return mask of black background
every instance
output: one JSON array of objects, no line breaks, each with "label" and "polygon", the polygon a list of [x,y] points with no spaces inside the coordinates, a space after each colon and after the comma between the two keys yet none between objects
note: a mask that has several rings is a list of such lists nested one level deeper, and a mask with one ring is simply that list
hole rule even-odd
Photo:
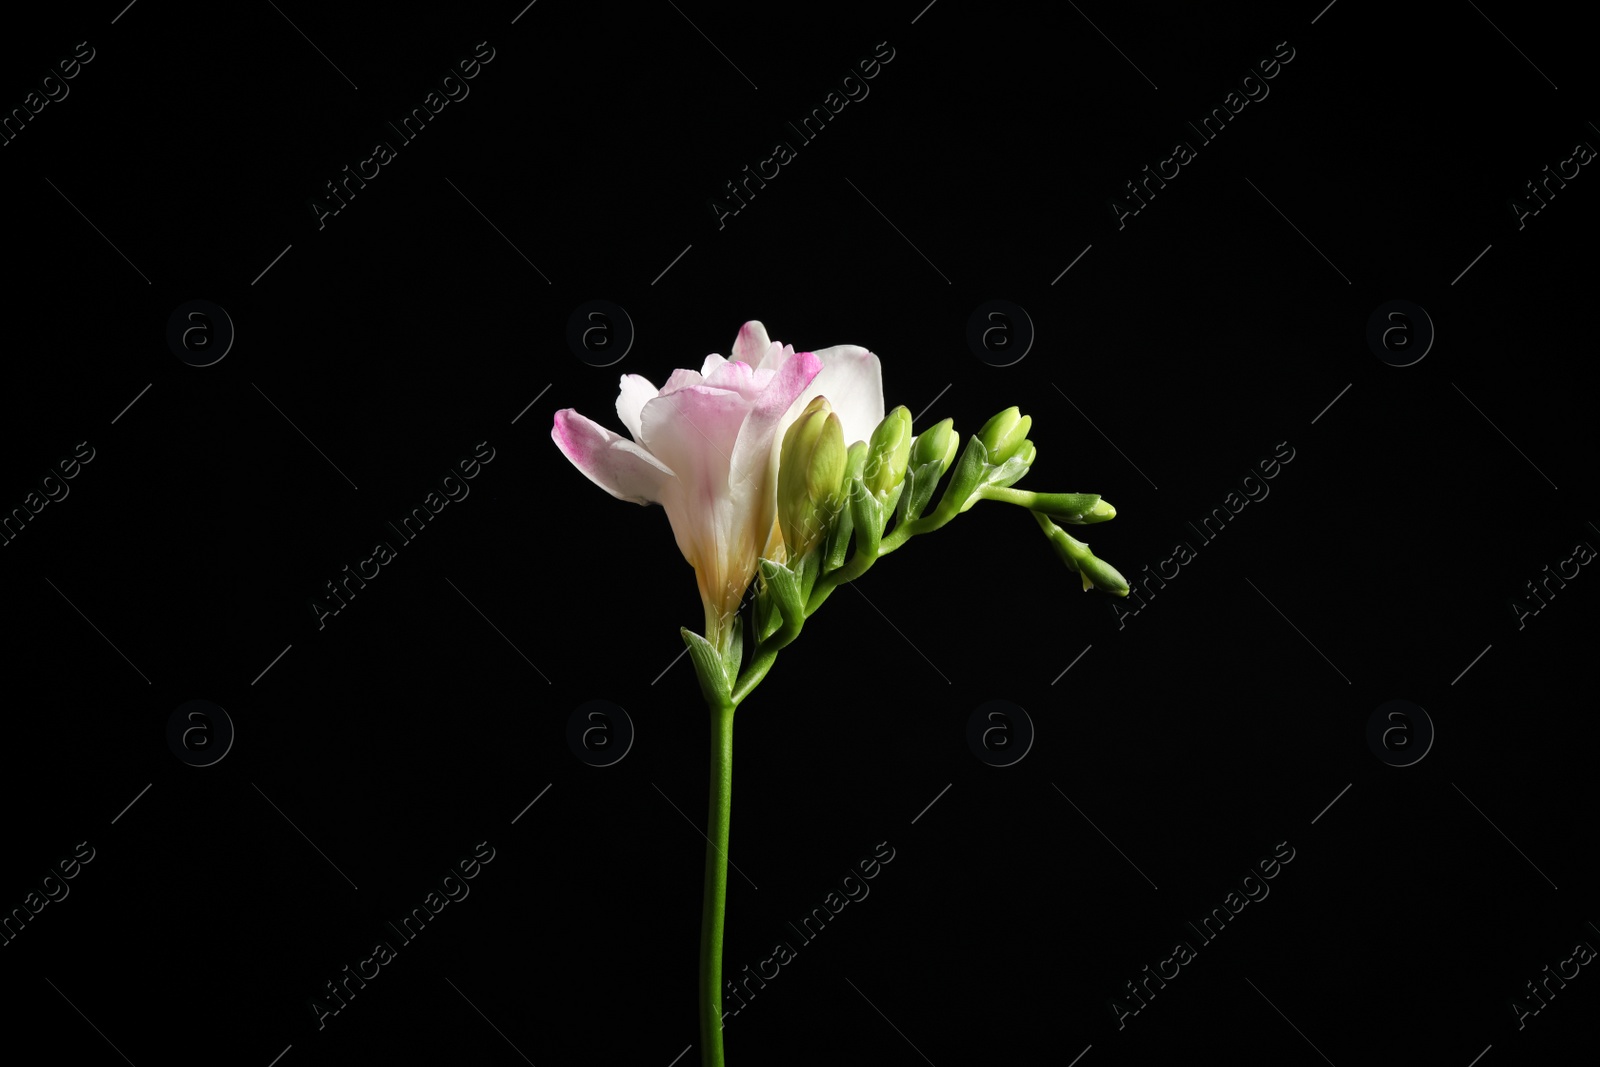
[{"label": "black background", "polygon": [[[1204,1050],[1275,1063],[1541,1063],[1593,1035],[1598,979],[1588,966],[1519,1031],[1511,1000],[1596,930],[1590,569],[1519,625],[1511,599],[1584,540],[1597,545],[1590,384],[1596,182],[1587,166],[1520,229],[1509,201],[1596,131],[1590,47],[1566,14],[1522,6],[1232,5],[1184,10],[956,3],[762,9],[679,4],[206,8],[112,1],[11,28],[0,47],[6,110],[86,39],[95,57],[0,153],[8,212],[2,504],[8,514],[80,440],[95,457],[0,553],[6,619],[5,911],[81,840],[96,858],[0,952],[8,1041],[78,1063],[585,1062],[694,1063],[707,719],[676,628],[701,626],[699,597],[663,514],[607,498],[549,440],[553,412],[570,406],[612,427],[618,374],[664,378],[728,347],[747,318],[801,350],[854,342],[880,355],[887,400],[969,432],[1010,403],[1033,415],[1038,457],[1024,487],[1104,493],[1120,513],[1085,539],[1135,582],[1187,540],[1198,556],[1119,627],[1105,595],[1082,592],[1021,510],[989,503],[883,562],[819,613],[738,716],[725,968],[735,975],[787,939],[799,953],[725,1028],[729,1063],[1141,1063]],[[308,1003],[481,840],[496,851],[470,889],[321,1029]],[[321,228],[308,204],[482,40],[495,50],[469,89]],[[1270,889],[1122,1028],[1110,1004],[1281,841],[1295,852]],[[320,629],[311,602],[482,441],[495,457],[412,545]],[[1121,229],[1108,203],[1284,41],[1294,54],[1254,102]],[[708,203],[884,41],[894,56],[823,132],[722,227]],[[191,698],[224,706],[238,733],[224,762],[191,768],[166,746],[167,717]],[[625,707],[638,734],[625,760],[598,770],[567,748],[568,714],[595,698]],[[620,364],[595,368],[567,347],[567,316],[591,298],[626,307],[638,336]],[[1038,734],[1021,763],[994,769],[966,747],[968,716],[991,698],[1023,706]],[[221,363],[186,366],[164,339],[172,309],[194,298],[224,306],[238,335]],[[1424,306],[1438,337],[1421,363],[1394,368],[1365,343],[1368,314],[1394,298]],[[968,315],[989,298],[1024,306],[1038,334],[1024,360],[996,368],[967,348]],[[1421,763],[1391,768],[1366,743],[1368,716],[1394,698],[1425,707],[1438,735]],[[895,857],[812,945],[788,930],[882,841]],[[1295,457],[1211,545],[1188,530],[1283,442]]]}]

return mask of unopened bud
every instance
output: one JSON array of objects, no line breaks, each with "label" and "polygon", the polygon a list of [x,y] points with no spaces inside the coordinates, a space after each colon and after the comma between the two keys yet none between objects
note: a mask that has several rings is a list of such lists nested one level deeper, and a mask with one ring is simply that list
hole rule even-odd
[{"label": "unopened bud", "polygon": [[1023,449],[1032,420],[1030,416],[1022,416],[1015,405],[997,414],[986,423],[977,435],[986,447],[989,462],[998,466]]},{"label": "unopened bud", "polygon": [[832,523],[843,501],[841,488],[847,461],[842,424],[825,398],[818,395],[789,428],[781,445],[777,492],[780,529],[790,558],[798,561],[817,542]]},{"label": "unopened bud", "polygon": [[1095,586],[1115,596],[1128,596],[1129,586],[1125,578],[1112,566],[1091,553],[1087,544],[1072,537],[1042,513],[1035,511],[1033,515],[1060,557],[1069,568],[1080,575],[1084,592]]},{"label": "unopened bud", "polygon": [[871,435],[863,476],[867,488],[876,494],[885,493],[901,483],[907,468],[911,451],[911,415],[906,407],[900,406],[889,412]]},{"label": "unopened bud", "polygon": [[912,448],[911,463],[918,466],[934,462],[939,463],[940,476],[949,469],[956,456],[960,436],[953,429],[953,420],[947,418],[924,431],[917,437]]},{"label": "unopened bud", "polygon": [[845,485],[845,492],[848,493],[848,484],[863,473],[867,458],[868,450],[868,444],[864,441],[857,441],[852,444],[847,451],[844,474],[842,480]]},{"label": "unopened bud", "polygon": [[1091,585],[1115,596],[1128,596],[1129,586],[1126,580],[1112,565],[1088,553],[1086,556],[1078,561],[1078,569],[1086,591]]}]

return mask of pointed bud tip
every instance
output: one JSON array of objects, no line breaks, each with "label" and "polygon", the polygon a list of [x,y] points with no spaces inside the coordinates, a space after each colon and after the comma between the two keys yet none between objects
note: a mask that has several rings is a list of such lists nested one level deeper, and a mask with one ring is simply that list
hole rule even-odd
[{"label": "pointed bud tip", "polygon": [[1003,463],[1023,449],[1032,423],[1031,416],[1022,416],[1018,407],[1012,406],[998,413],[985,423],[976,436],[985,447],[989,463],[997,465]]},{"label": "pointed bud tip", "polygon": [[947,418],[923,431],[916,439],[912,451],[911,462],[919,466],[928,463],[940,463],[940,473],[947,471],[954,460],[959,446],[959,435],[953,430],[953,419]]},{"label": "pointed bud tip", "polygon": [[850,455],[845,446],[842,421],[824,398],[818,396],[786,433],[781,450],[777,486],[778,522],[787,550],[796,560],[804,555],[832,523],[841,503],[841,490],[850,462]]},{"label": "pointed bud tip", "polygon": [[848,454],[844,444],[843,427],[838,415],[830,411],[826,416],[814,448],[806,478],[807,487],[814,499],[820,500],[836,493],[840,487],[848,461]]},{"label": "pointed bud tip", "polygon": [[911,429],[912,417],[907,408],[900,406],[889,412],[874,430],[868,443],[869,452],[863,473],[868,487],[875,493],[883,493],[892,489],[903,481],[911,452]]},{"label": "pointed bud tip", "polygon": [[827,412],[832,412],[831,402],[824,396],[819,394],[812,399],[802,413],[802,417],[819,410]]}]

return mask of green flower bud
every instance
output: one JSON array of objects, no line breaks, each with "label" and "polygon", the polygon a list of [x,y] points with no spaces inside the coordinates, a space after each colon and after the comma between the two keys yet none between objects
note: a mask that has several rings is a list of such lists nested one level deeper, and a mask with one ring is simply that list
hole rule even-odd
[{"label": "green flower bud", "polygon": [[868,446],[865,441],[856,441],[846,452],[837,512],[823,530],[820,566],[821,573],[828,573],[844,565],[853,530],[853,515],[851,510],[844,505],[852,493],[854,484],[861,479],[867,455]]},{"label": "green flower bud", "polygon": [[889,412],[874,431],[869,442],[868,455],[864,470],[864,480],[867,488],[876,494],[886,493],[902,482],[908,466],[912,443],[911,415],[906,407],[900,406]]},{"label": "green flower bud", "polygon": [[1094,494],[1036,494],[1034,506],[1046,512],[1055,522],[1076,525],[1088,525],[1110,520],[1116,516],[1116,508]]},{"label": "green flower bud", "polygon": [[818,395],[787,430],[781,447],[777,490],[779,522],[789,559],[798,560],[816,544],[831,524],[843,503],[842,487],[847,461],[842,424],[825,398]]},{"label": "green flower bud", "polygon": [[844,474],[842,480],[845,484],[845,491],[848,495],[848,484],[863,473],[868,453],[868,444],[864,441],[857,441],[850,446],[847,452]]},{"label": "green flower bud", "polygon": [[1079,561],[1078,567],[1085,591],[1092,585],[1108,593],[1118,596],[1128,596],[1129,586],[1126,580],[1114,567],[1089,553]]},{"label": "green flower bud", "polygon": [[918,466],[935,462],[939,463],[940,476],[949,469],[957,454],[959,436],[953,429],[953,420],[947,418],[924,431],[916,438],[912,448],[911,465]]},{"label": "green flower bud", "polygon": [[1128,596],[1129,586],[1125,579],[1114,567],[1090,553],[1088,544],[1073,538],[1042,513],[1035,511],[1033,515],[1061,559],[1070,569],[1079,574],[1084,592],[1095,586],[1115,596]]},{"label": "green flower bud", "polygon": [[1018,407],[1013,406],[997,414],[986,423],[977,435],[987,450],[989,463],[999,466],[1017,452],[1024,450],[1027,434],[1031,426],[1031,416],[1021,416]]}]

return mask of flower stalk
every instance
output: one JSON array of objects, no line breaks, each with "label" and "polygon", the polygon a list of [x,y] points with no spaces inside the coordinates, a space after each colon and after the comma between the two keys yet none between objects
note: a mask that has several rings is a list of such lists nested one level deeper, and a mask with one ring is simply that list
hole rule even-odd
[{"label": "flower stalk", "polygon": [[732,738],[734,709],[730,701],[711,708],[710,750],[710,779],[699,970],[699,1023],[703,1063],[708,1067],[724,1067],[721,1000],[722,971],[727,879],[727,853],[731,813]]}]

